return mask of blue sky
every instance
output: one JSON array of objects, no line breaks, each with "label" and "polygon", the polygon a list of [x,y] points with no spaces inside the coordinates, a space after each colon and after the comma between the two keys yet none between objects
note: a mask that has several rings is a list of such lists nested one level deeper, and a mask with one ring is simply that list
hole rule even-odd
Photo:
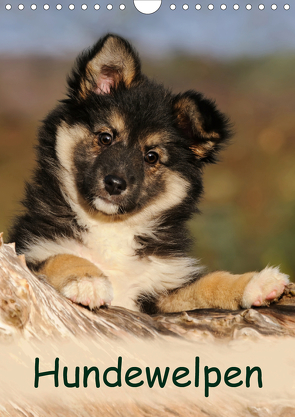
[{"label": "blue sky", "polygon": [[[48,11],[42,10],[46,0],[16,1],[0,0],[0,54],[20,54],[71,55],[88,46],[106,32],[115,32],[128,38],[148,55],[162,56],[173,51],[181,51],[196,54],[205,54],[223,58],[245,55],[256,55],[276,52],[295,51],[295,9],[290,0],[242,1],[237,0],[199,1],[202,6],[200,11],[195,10],[196,1],[162,0],[162,7],[153,15],[144,15],[136,10],[131,0],[76,1],[72,0],[46,1],[51,6]],[[55,7],[58,2],[63,5],[63,10],[57,11]],[[291,6],[290,10],[284,10],[283,5],[289,2]],[[29,6],[35,2],[38,10],[32,11]],[[84,2],[89,6],[85,12],[80,8]],[[118,8],[122,2],[127,6],[123,12]],[[228,6],[224,12],[219,8],[223,2]],[[17,7],[20,2],[26,7],[21,12]],[[169,7],[172,2],[176,4],[176,10],[171,11]],[[72,12],[67,8],[70,3],[76,4]],[[12,9],[8,11],[4,8],[7,3],[12,4]],[[94,10],[93,4],[100,3],[100,10]],[[252,10],[246,10],[245,4],[252,3]],[[279,8],[273,11],[270,6],[275,2]],[[241,6],[239,10],[232,9],[235,2]],[[265,10],[258,10],[258,4],[265,4]],[[184,3],[189,5],[187,12],[181,8]],[[211,12],[207,6],[211,2],[215,6]],[[106,4],[113,4],[113,10],[107,10]]]}]

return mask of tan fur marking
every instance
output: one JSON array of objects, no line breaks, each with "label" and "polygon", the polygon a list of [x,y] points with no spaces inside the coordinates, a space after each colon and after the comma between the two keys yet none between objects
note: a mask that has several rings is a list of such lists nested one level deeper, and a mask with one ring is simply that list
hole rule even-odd
[{"label": "tan fur marking", "polygon": [[78,257],[73,255],[67,254],[61,254],[50,258],[38,272],[38,274],[45,274],[49,282],[59,291],[68,284],[72,281],[85,277],[103,277],[103,274],[96,266],[86,259]]},{"label": "tan fur marking", "polygon": [[197,156],[201,158],[204,158],[206,155],[206,150],[202,148],[198,145],[194,146],[191,146],[190,148],[195,154]]},{"label": "tan fur marking", "polygon": [[191,150],[198,156],[202,158],[206,156],[207,152],[211,150],[214,146],[214,143],[211,141],[209,141],[209,142],[193,146],[190,147]]},{"label": "tan fur marking", "polygon": [[168,137],[167,134],[167,132],[163,131],[159,131],[156,133],[150,134],[144,137],[142,141],[145,146],[148,146],[152,148],[152,147],[161,145],[161,144],[165,143],[165,138]]},{"label": "tan fur marking", "polygon": [[158,306],[162,312],[177,312],[201,308],[212,308],[235,309],[240,308],[245,288],[256,272],[251,272],[240,275],[234,275],[224,271],[218,271],[207,275],[189,285],[174,292],[167,296],[165,295],[161,297]]},{"label": "tan fur marking", "polygon": [[95,156],[99,155],[101,153],[102,149],[103,148],[99,145],[98,140],[97,138],[94,138],[92,144],[92,151]]},{"label": "tan fur marking", "polygon": [[[86,100],[87,97],[89,92],[88,83],[86,83],[86,79],[82,79],[81,81],[80,90],[79,94],[82,99],[85,100]],[[91,80],[90,75],[88,70],[86,67],[86,78],[90,78]]]},{"label": "tan fur marking", "polygon": [[119,133],[125,132],[126,128],[125,122],[123,117],[120,113],[112,111],[110,115],[110,122],[113,128],[117,130],[118,134]]},{"label": "tan fur marking", "polygon": [[159,163],[157,163],[154,165],[147,168],[146,174],[145,183],[152,181],[154,177],[157,173],[159,169]]}]

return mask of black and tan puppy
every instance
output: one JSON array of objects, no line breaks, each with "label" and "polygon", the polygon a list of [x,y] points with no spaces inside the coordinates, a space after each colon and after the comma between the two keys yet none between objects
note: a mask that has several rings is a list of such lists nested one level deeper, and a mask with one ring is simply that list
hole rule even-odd
[{"label": "black and tan puppy", "polygon": [[289,279],[276,268],[267,268],[260,272],[252,272],[241,275],[232,275],[227,272],[216,272],[205,275],[198,263],[187,256],[189,240],[185,224],[195,211],[202,192],[202,171],[205,164],[212,162],[229,137],[228,122],[211,101],[194,91],[175,95],[161,85],[151,82],[142,74],[139,58],[129,43],[118,36],[107,35],[79,57],[68,82],[68,98],[64,100],[47,116],[39,133],[37,165],[32,182],[27,185],[24,206],[26,210],[14,223],[8,240],[16,242],[17,252],[25,254],[29,267],[38,274],[44,276],[59,291],[73,301],[94,308],[108,303],[146,312],[173,312],[191,309],[212,307],[233,309],[267,304],[282,293]]}]

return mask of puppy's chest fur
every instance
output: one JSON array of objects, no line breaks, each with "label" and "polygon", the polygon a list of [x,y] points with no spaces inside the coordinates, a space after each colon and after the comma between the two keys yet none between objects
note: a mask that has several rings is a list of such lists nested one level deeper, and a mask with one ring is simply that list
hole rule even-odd
[{"label": "puppy's chest fur", "polygon": [[102,271],[110,280],[113,286],[114,292],[114,305],[122,306],[133,309],[137,308],[136,301],[139,296],[143,294],[158,294],[173,288],[182,281],[185,282],[189,274],[195,272],[194,260],[187,258],[162,258],[154,256],[146,256],[142,257],[137,255],[136,250],[139,246],[134,237],[141,231],[142,233],[146,227],[137,228],[136,233],[132,226],[121,224],[105,224],[94,226],[83,238],[85,244],[80,246],[81,256],[91,261],[99,267]]},{"label": "puppy's chest fur", "polygon": [[190,258],[180,257],[139,256],[136,251],[140,246],[135,237],[140,234],[151,233],[147,225],[137,226],[121,223],[113,223],[93,222],[86,232],[81,235],[81,243],[73,239],[64,239],[60,238],[54,241],[38,242],[26,256],[37,258],[41,261],[47,258],[49,254],[69,254],[84,258],[95,264],[111,282],[114,292],[113,305],[126,307],[135,310],[139,310],[138,298],[147,294],[151,296],[168,291],[187,282],[188,277],[198,271],[200,267],[196,266],[196,261]]}]

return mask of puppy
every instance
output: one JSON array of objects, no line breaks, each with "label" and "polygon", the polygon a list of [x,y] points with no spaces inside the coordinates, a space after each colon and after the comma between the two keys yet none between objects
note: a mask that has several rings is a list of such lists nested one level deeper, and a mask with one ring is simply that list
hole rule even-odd
[{"label": "puppy", "polygon": [[18,254],[25,254],[29,268],[38,275],[42,275],[61,293],[74,302],[87,306],[91,309],[110,304],[149,313],[174,312],[199,308],[215,308],[234,309],[265,305],[282,294],[289,278],[276,268],[266,268],[262,271],[235,275],[222,271],[206,274],[196,261],[187,256],[190,241],[185,223],[196,211],[202,191],[202,171],[206,164],[215,162],[217,154],[229,138],[229,123],[225,116],[217,110],[214,103],[193,90],[176,95],[142,75],[139,56],[127,41],[115,35],[106,35],[91,48],[80,55],[68,80],[68,96],[46,117],[40,130],[37,151],[37,165],[32,180],[27,186],[23,204],[25,211],[13,224],[8,240],[15,241]]}]

